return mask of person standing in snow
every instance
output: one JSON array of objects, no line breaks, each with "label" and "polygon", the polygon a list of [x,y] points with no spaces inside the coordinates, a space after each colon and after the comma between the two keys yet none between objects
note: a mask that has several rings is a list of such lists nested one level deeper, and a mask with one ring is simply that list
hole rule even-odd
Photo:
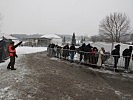
[{"label": "person standing in snow", "polygon": [[74,58],[74,56],[76,53],[75,45],[73,43],[70,47],[70,52],[69,50],[70,54],[70,59],[71,61],[69,62],[73,62]]},{"label": "person standing in snow", "polygon": [[51,44],[49,44],[47,48],[48,56],[51,56]]},{"label": "person standing in snow", "polygon": [[50,48],[51,50],[51,55],[52,57],[55,56],[55,50],[54,49],[55,45],[56,44],[52,43]]},{"label": "person standing in snow", "polygon": [[99,53],[97,64],[97,66],[100,66],[101,68],[102,64],[104,64],[105,58],[104,56],[105,50],[102,46],[101,48],[98,53]]},{"label": "person standing in snow", "polygon": [[7,69],[16,70],[14,67],[15,63],[15,57],[18,57],[16,53],[16,49],[15,48],[19,46],[22,42],[22,41],[15,45],[14,44],[13,40],[8,47],[10,59],[10,61],[7,67]]},{"label": "person standing in snow", "polygon": [[98,58],[98,49],[95,47],[93,47],[93,49],[91,53],[93,54],[92,56],[91,54],[92,64],[97,64]]},{"label": "person standing in snow", "polygon": [[84,52],[86,44],[84,42],[81,47],[80,45],[79,49],[78,47],[78,52],[80,55],[80,60],[79,58],[80,62],[84,59],[83,58]]},{"label": "person standing in snow", "polygon": [[94,57],[95,53],[93,47],[91,48],[90,57],[90,64],[94,64],[94,59],[95,55]]},{"label": "person standing in snow", "polygon": [[90,54],[92,46],[89,44],[85,46],[84,53],[84,62],[85,64],[90,63]]},{"label": "person standing in snow", "polygon": [[61,51],[62,47],[58,45],[57,48],[57,58],[60,58],[61,60]]},{"label": "person standing in snow", "polygon": [[116,45],[114,50],[112,50],[111,54],[113,55],[114,59],[114,71],[118,71],[117,66],[118,61],[120,57],[120,44],[119,44],[117,45]]},{"label": "person standing in snow", "polygon": [[68,61],[69,51],[69,45],[67,44],[63,47],[63,51],[62,55],[66,61],[67,59]]},{"label": "person standing in snow", "polygon": [[123,52],[122,55],[125,60],[125,72],[128,72],[128,68],[131,56],[132,52],[132,46],[129,46],[129,50],[127,47]]}]

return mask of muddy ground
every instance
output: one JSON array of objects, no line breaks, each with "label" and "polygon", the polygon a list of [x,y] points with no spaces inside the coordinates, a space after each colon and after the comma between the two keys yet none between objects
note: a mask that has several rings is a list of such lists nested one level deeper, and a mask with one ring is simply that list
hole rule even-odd
[{"label": "muddy ground", "polygon": [[[16,62],[15,68],[16,66],[17,70],[10,71],[6,69],[6,66],[1,69],[0,88],[0,99],[3,100],[133,100],[133,79],[126,76],[126,73],[125,76],[124,76],[118,73],[113,72],[111,73],[103,73],[98,71],[92,70],[88,68],[90,66],[86,66],[68,62],[69,61],[60,60],[56,58],[51,58],[46,55],[46,52],[40,52],[42,53],[37,53],[24,55],[20,57],[19,58]],[[102,69],[97,69],[100,70]]]}]

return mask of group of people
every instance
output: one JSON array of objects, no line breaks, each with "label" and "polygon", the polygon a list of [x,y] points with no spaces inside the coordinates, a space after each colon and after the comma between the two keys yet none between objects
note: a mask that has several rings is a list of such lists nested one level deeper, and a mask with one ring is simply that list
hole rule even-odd
[{"label": "group of people", "polygon": [[[126,48],[122,53],[123,59],[124,57],[125,62],[124,69],[125,67],[125,72],[126,72],[130,71],[128,69],[131,57],[132,57],[132,48],[133,50],[132,46],[129,46],[129,48]],[[118,71],[117,65],[120,57],[120,44],[119,44],[115,46],[115,50],[114,48],[111,53],[114,58],[114,70],[117,71]]]},{"label": "group of people", "polygon": [[[96,65],[97,63],[97,66],[102,66],[102,65],[107,58],[109,58],[108,56],[110,55],[105,55],[107,52],[106,53],[103,47],[99,50],[98,51],[97,47],[94,47],[89,44],[86,45],[85,43],[81,44],[83,45],[81,46],[77,48],[76,48],[74,44],[72,44],[69,48],[69,46],[67,43],[66,45],[62,47],[54,44],[53,43],[49,45],[47,51],[48,51],[48,55],[51,56],[55,56],[59,58],[63,58],[67,60],[69,59],[72,63],[74,61],[74,57],[76,53],[79,55],[79,60],[81,64],[83,62],[85,64],[92,64]],[[69,58],[70,56],[70,60]]]},{"label": "group of people", "polygon": [[70,55],[70,59],[72,63],[74,60],[74,56],[76,53],[76,49],[74,44],[72,44],[69,48],[69,46],[67,43],[66,45],[62,47],[58,45],[56,45],[52,43],[52,44],[49,45],[47,49],[49,57],[50,56],[54,56],[59,58],[63,58],[62,57],[67,60],[68,60],[68,59]]},{"label": "group of people", "polygon": [[105,51],[103,47],[99,50],[98,51],[97,47],[94,47],[89,44],[85,45],[87,44],[83,43],[82,46],[81,45],[78,49],[78,53],[80,54],[80,59],[79,57],[80,62],[84,61],[85,64],[93,64],[98,66],[102,66],[102,65],[106,59],[105,54],[104,56]]},{"label": "group of people", "polygon": [[87,44],[83,43],[82,46],[81,45],[78,49],[78,51],[80,55],[80,59],[79,60],[81,61],[79,62],[84,61],[84,64],[88,64],[95,65],[101,67],[108,58],[109,60],[110,54],[110,53],[105,51],[104,47],[101,47],[98,51],[98,48],[96,47],[94,47],[89,44],[85,45]]},{"label": "group of people", "polygon": [[[98,66],[102,67],[100,66],[104,65],[104,62],[112,56],[113,56],[114,60],[114,71],[118,72],[118,68],[117,66],[120,56],[120,44],[119,44],[114,47],[116,48],[111,51],[111,56],[110,54],[108,51],[107,53],[103,47],[101,47],[98,51],[97,47],[94,47],[89,44],[86,45],[84,42],[80,47],[76,48],[74,44],[70,44],[72,45],[70,47],[67,43],[66,45],[62,47],[54,44],[53,43],[48,46],[48,53],[50,56],[54,56],[59,58],[63,58],[67,60],[69,59],[71,63],[72,62],[74,61],[74,57],[76,53],[79,55],[79,59],[80,63],[89,64]],[[128,70],[130,59],[132,55],[132,46],[129,46],[129,49],[125,49],[122,54],[122,55],[125,60],[125,72],[128,72]],[[70,60],[69,58],[70,56]]]}]

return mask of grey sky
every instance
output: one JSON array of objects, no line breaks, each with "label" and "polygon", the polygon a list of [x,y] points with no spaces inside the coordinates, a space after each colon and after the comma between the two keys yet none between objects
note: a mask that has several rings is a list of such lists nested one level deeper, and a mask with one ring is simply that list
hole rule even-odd
[{"label": "grey sky", "polygon": [[27,34],[36,33],[54,33],[71,34],[74,32],[78,35],[91,35],[98,34],[98,26],[100,21],[107,15],[114,12],[119,12],[126,13],[130,19],[132,24],[133,22],[133,15],[132,10],[133,8],[132,3],[133,5],[133,0],[0,0],[0,13],[1,13],[3,17],[1,31],[7,33],[29,33]]}]

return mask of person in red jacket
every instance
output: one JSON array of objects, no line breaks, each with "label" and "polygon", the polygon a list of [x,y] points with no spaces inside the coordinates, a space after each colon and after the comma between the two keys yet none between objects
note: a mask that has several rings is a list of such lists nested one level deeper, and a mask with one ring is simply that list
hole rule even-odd
[{"label": "person in red jacket", "polygon": [[15,48],[19,46],[22,42],[22,41],[15,45],[14,44],[13,40],[8,47],[9,55],[10,57],[10,61],[7,67],[7,69],[16,70],[14,67],[15,63],[15,57],[18,57],[16,53],[16,52]]}]

